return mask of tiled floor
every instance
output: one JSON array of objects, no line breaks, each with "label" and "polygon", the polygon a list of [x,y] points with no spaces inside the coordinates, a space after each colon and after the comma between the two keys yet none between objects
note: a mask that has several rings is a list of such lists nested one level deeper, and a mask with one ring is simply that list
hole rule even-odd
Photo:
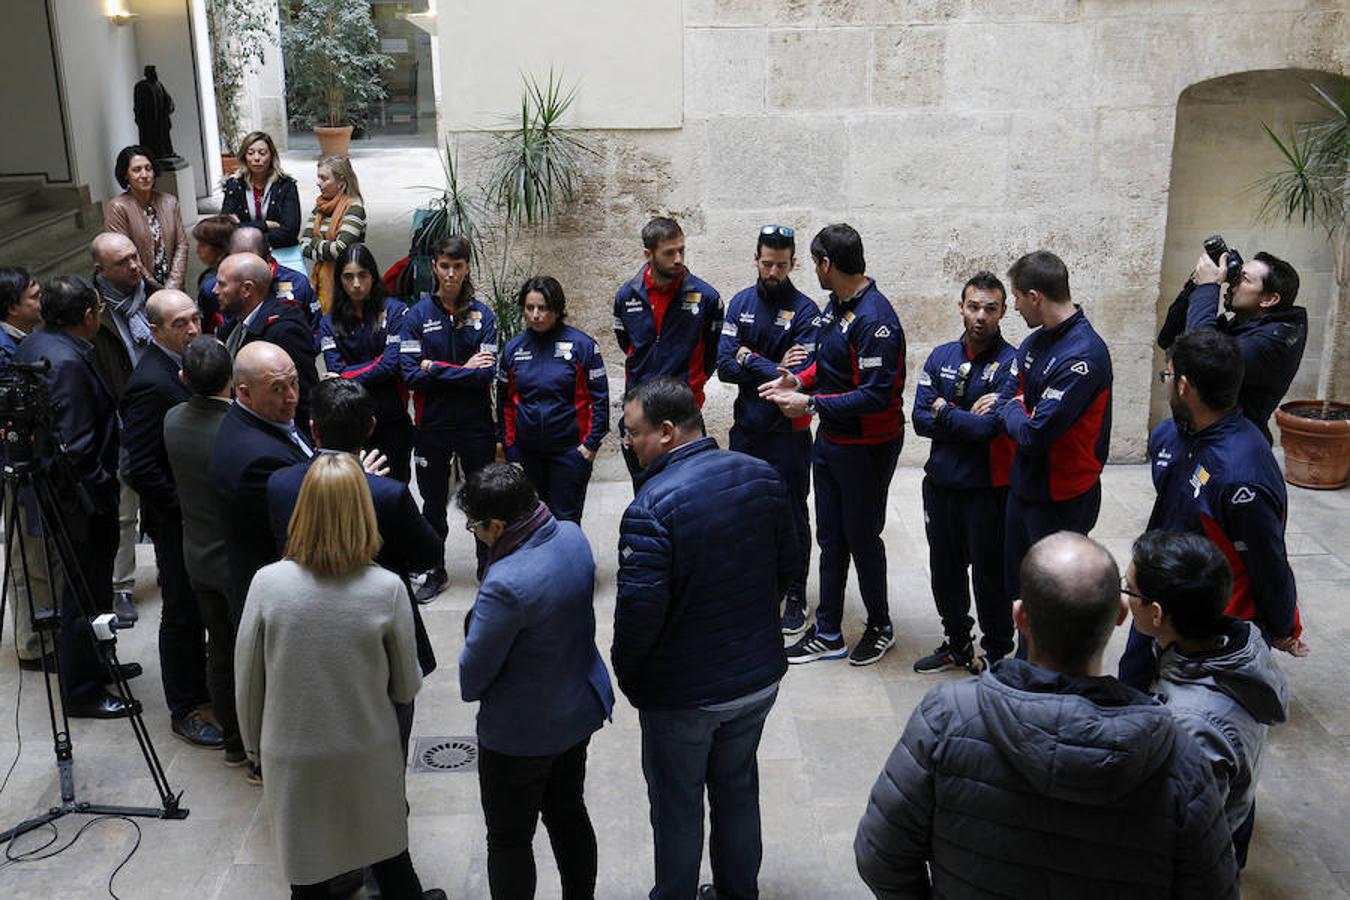
[{"label": "tiled floor", "polygon": [[[836,661],[791,670],[766,728],[761,754],[763,815],[766,848],[761,887],[765,898],[867,897],[854,868],[850,842],[871,784],[913,707],[937,678],[915,676],[910,663],[941,639],[928,588],[916,469],[900,469],[892,488],[886,538],[890,559],[891,606],[899,632],[897,647],[877,666],[858,670]],[[1273,730],[1260,789],[1256,832],[1244,888],[1248,898],[1342,898],[1350,896],[1350,708],[1346,699],[1343,662],[1350,650],[1350,615],[1345,604],[1350,578],[1350,492],[1316,493],[1290,488],[1289,538],[1312,656],[1303,660],[1279,657],[1291,683],[1292,721]],[[120,639],[122,657],[144,662],[147,673],[135,683],[158,751],[192,815],[182,822],[140,821],[141,846],[115,879],[117,894],[129,900],[285,897],[258,789],[221,763],[220,754],[189,747],[171,738],[159,684],[154,635],[158,614],[151,555],[145,554],[139,572],[141,622]],[[591,745],[587,794],[600,845],[600,898],[641,897],[649,886],[652,856],[635,712],[621,701],[613,724],[598,732]],[[416,774],[408,777],[413,855],[426,886],[442,886],[455,898],[486,898],[484,828],[473,774]],[[419,695],[415,735],[471,735],[475,710],[458,699],[455,662],[473,590],[468,535],[451,523],[452,586],[425,613],[442,664]],[[129,824],[96,824],[69,850],[54,859],[0,868],[0,890],[11,896],[77,900],[105,896],[108,878],[135,841]],[[149,804],[155,796],[126,722],[79,722],[73,726],[76,782],[81,800]],[[17,722],[24,749],[0,798],[0,828],[43,809],[59,796],[40,680],[25,673]],[[600,647],[607,652],[611,634],[618,521],[631,493],[624,482],[593,484],[585,524],[599,563],[597,607]],[[1152,492],[1144,466],[1112,466],[1106,472],[1103,511],[1096,534],[1120,559],[1146,518]],[[14,709],[19,674],[7,644],[0,662],[0,769],[17,753]],[[550,850],[540,834],[540,897],[559,896]],[[851,587],[845,633],[854,638],[861,629],[859,600]],[[60,840],[70,840],[84,820],[74,816],[59,823]],[[28,848],[40,840],[36,833],[19,844]]]}]

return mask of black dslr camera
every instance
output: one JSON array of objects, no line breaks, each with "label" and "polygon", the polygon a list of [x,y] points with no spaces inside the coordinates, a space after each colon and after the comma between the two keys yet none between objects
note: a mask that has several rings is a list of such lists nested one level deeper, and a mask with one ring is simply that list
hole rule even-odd
[{"label": "black dslr camera", "polygon": [[1203,244],[1205,252],[1214,263],[1218,265],[1223,254],[1228,253],[1226,272],[1224,274],[1224,281],[1231,289],[1237,286],[1240,279],[1244,261],[1241,255],[1236,249],[1228,247],[1222,236],[1216,234],[1206,239]]}]

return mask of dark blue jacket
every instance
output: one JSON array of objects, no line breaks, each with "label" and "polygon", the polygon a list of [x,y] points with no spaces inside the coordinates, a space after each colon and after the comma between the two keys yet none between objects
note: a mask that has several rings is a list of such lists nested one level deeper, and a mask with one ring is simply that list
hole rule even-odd
[{"label": "dark blue jacket", "polygon": [[562,752],[594,733],[611,713],[614,696],[609,676],[595,643],[594,589],[595,567],[590,546],[578,525],[549,518],[524,543],[489,566],[479,589],[459,661],[461,695],[465,702],[481,701],[477,719],[479,744],[495,752],[519,756],[544,756]]},{"label": "dark blue jacket", "polygon": [[264,566],[280,559],[277,542],[271,527],[267,493],[268,479],[273,472],[309,459],[312,454],[301,449],[280,427],[264,421],[244,408],[236,400],[222,419],[213,443],[209,470],[224,511],[229,541],[227,549],[230,562],[231,599],[242,606],[254,574]]},{"label": "dark blue jacket", "polygon": [[829,304],[821,317],[814,364],[798,374],[805,388],[815,390],[816,410],[820,420],[818,433],[833,443],[874,445],[888,442],[902,437],[904,421],[901,396],[904,384],[906,345],[904,331],[888,299],[876,287],[874,280],[869,279],[866,287],[843,302],[831,294]]},{"label": "dark blue jacket", "polygon": [[[281,248],[297,246],[302,216],[298,195],[298,187],[295,179],[289,176],[278,177],[272,184],[266,195],[262,219],[256,218],[251,184],[246,184],[244,178],[234,175],[225,179],[221,212],[237,216],[240,225],[252,225],[265,231],[270,248]],[[267,228],[265,224],[269,220],[279,223],[277,228]]]},{"label": "dark blue jacket", "polygon": [[[1244,375],[1239,394],[1239,404],[1245,414],[1259,429],[1268,443],[1274,443],[1269,428],[1269,419],[1285,395],[1300,366],[1305,349],[1308,329],[1306,308],[1296,306],[1282,307],[1245,320],[1219,316],[1220,286],[1215,284],[1197,285],[1190,291],[1186,311],[1186,330],[1211,327],[1234,337],[1238,342],[1244,362]],[[1175,301],[1181,303],[1187,291]]]},{"label": "dark blue jacket", "polygon": [[[813,300],[794,288],[783,307],[772,302],[758,283],[735,294],[728,305],[718,345],[717,372],[721,381],[739,386],[734,408],[734,421],[738,427],[752,433],[783,432],[809,429],[809,415],[793,421],[784,417],[778,407],[758,397],[758,386],[779,376],[778,362],[792,345],[801,345],[807,352],[807,360],[790,369],[794,374],[809,368],[814,361],[821,313]],[[750,350],[742,364],[737,361],[737,352],[742,345]]]},{"label": "dark blue jacket", "polygon": [[[492,428],[492,388],[495,377],[495,367],[464,369],[463,364],[480,351],[498,353],[496,319],[489,307],[471,299],[461,322],[446,311],[434,295],[426,294],[404,316],[400,336],[400,364],[404,380],[413,394],[416,427],[426,430]],[[435,364],[427,371],[422,371],[420,364],[425,358]]]},{"label": "dark blue jacket", "polygon": [[[993,392],[1005,401],[1017,392],[1017,381],[1013,373],[1016,350],[999,335],[983,353],[973,357],[963,339],[940,345],[931,352],[918,378],[912,418],[915,432],[933,440],[925,470],[934,483],[945,487],[966,488],[1002,487],[1007,485],[1014,448],[993,411],[980,416],[968,410],[981,396]],[[935,415],[930,408],[939,395],[948,403]],[[958,399],[958,386],[965,380],[964,395]],[[960,370],[967,363],[969,374],[963,379]]]},{"label": "dark blue jacket", "polygon": [[1109,454],[1112,406],[1112,367],[1109,351],[1080,309],[1054,328],[1038,328],[1023,341],[1015,360],[1019,395],[997,407],[998,418],[1016,445],[1009,483],[1011,492],[1021,499],[1035,502],[1060,501],[1079,496],[1095,486]]},{"label": "dark blue jacket", "polygon": [[531,453],[550,455],[572,450],[583,444],[595,452],[609,429],[609,394],[607,374],[597,343],[589,335],[564,323],[545,335],[527,329],[508,341],[500,357],[497,379],[499,441],[506,447],[517,446]]},{"label": "dark blue jacket", "polygon": [[349,334],[342,333],[330,314],[323,316],[319,327],[318,340],[326,371],[361,384],[367,389],[374,401],[376,418],[381,423],[407,421],[407,390],[403,380],[399,357],[399,336],[408,307],[398,299],[386,297],[381,318],[375,322],[362,322]]},{"label": "dark blue jacket", "polygon": [[[272,262],[274,273],[269,295],[277,300],[285,307],[298,313],[312,334],[317,332],[322,312],[320,302],[307,276],[303,273]],[[202,280],[198,293],[198,305],[203,317],[203,327],[207,329],[210,319],[219,312],[219,302],[214,292],[217,277],[214,270]],[[233,318],[222,322],[221,335],[226,334],[233,323]]]},{"label": "dark blue jacket", "polygon": [[17,351],[19,344],[6,330],[0,328],[0,366],[7,364],[13,357]]},{"label": "dark blue jacket", "polygon": [[657,329],[645,277],[647,270],[646,266],[617,290],[613,303],[615,337],[625,357],[625,390],[658,376],[673,376],[689,384],[700,407],[704,398],[704,385],[715,369],[719,334],[723,316],[720,294],[687,270],[663,318],[661,328]]},{"label": "dark blue jacket", "polygon": [[1269,444],[1243,412],[1235,409],[1222,419],[1197,433],[1188,433],[1169,418],[1154,429],[1149,441],[1149,456],[1157,495],[1147,528],[1203,534],[1223,552],[1233,571],[1233,592],[1226,614],[1257,622],[1273,639],[1301,634],[1295,580],[1286,555],[1285,528],[1287,501],[1285,482]]},{"label": "dark blue jacket", "polygon": [[[318,381],[316,362],[317,353],[311,328],[297,310],[287,306],[270,294],[259,306],[254,317],[247,327],[242,346],[257,341],[266,341],[280,346],[292,360],[296,367],[299,381],[299,402],[295,417],[302,433],[306,435],[309,419],[309,398]],[[241,326],[236,322],[232,322],[218,333],[219,340],[227,341],[233,329]]]},{"label": "dark blue jacket", "polygon": [[[74,480],[84,487],[98,512],[106,513],[117,510],[120,493],[118,477],[119,435],[116,399],[94,366],[94,345],[66,331],[50,331],[42,328],[34,331],[21,342],[13,357],[13,361],[31,364],[45,358],[52,366],[44,375],[54,415],[53,425],[57,438],[65,444]],[[70,511],[77,508],[74,498],[60,492]]]},{"label": "dark blue jacket", "polygon": [[779,599],[794,577],[796,547],[782,481],[769,464],[743,454],[719,450],[713,438],[701,438],[663,455],[639,474],[637,494],[621,520],[612,667],[623,691],[638,709],[687,709],[733,700],[778,682],[787,667],[779,625]]},{"label": "dark blue jacket", "polygon": [[178,377],[180,364],[156,343],[151,341],[128,382],[121,402],[123,461],[122,473],[125,481],[146,504],[161,512],[176,516],[180,505],[164,437],[164,419],[169,410],[190,398],[191,392]]},{"label": "dark blue jacket", "polygon": [[[366,473],[382,543],[374,562],[400,577],[408,588],[408,596],[412,609],[419,664],[424,677],[436,669],[436,660],[421,615],[410,588],[410,578],[413,573],[431,570],[443,565],[443,546],[441,540],[420,512],[406,485],[394,479]],[[312,459],[274,471],[268,478],[266,488],[271,531],[276,540],[278,557],[283,553],[289,526],[304,478],[312,463]]]}]

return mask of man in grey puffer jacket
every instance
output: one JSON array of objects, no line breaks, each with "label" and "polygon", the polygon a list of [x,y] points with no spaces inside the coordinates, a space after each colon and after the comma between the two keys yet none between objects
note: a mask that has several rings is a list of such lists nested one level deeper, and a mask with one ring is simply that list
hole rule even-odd
[{"label": "man in grey puffer jacket", "polygon": [[1231,567],[1217,547],[1202,535],[1151,530],[1135,541],[1126,581],[1135,629],[1153,639],[1158,674],[1150,690],[1165,703],[1180,726],[1193,737],[1212,768],[1222,798],[1239,868],[1244,867],[1254,822],[1256,788],[1268,726],[1285,721],[1288,713],[1287,683],[1255,623],[1223,616],[1232,591]]},{"label": "man in grey puffer jacket", "polygon": [[1013,618],[1027,645],[1028,661],[1006,658],[978,677],[949,682],[930,691],[913,715],[873,789],[854,843],[859,872],[877,897],[1017,898],[1231,898],[1239,896],[1231,840],[1214,780],[1199,750],[1162,704],[1101,673],[1102,654],[1110,634],[1126,615],[1116,564],[1103,547],[1080,535],[1061,531],[1035,543],[1021,563],[1021,598],[1014,603]]}]

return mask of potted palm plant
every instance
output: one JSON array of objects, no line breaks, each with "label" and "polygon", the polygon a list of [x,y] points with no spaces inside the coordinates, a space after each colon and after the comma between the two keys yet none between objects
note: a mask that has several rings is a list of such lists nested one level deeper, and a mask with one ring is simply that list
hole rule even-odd
[{"label": "potted palm plant", "polygon": [[1295,400],[1282,404],[1275,414],[1285,452],[1286,480],[1293,485],[1321,489],[1340,489],[1350,478],[1350,403],[1332,400],[1350,333],[1345,306],[1350,303],[1350,86],[1339,100],[1320,87],[1312,85],[1324,115],[1315,120],[1294,125],[1282,139],[1267,125],[1265,130],[1280,152],[1282,165],[1261,182],[1265,195],[1261,216],[1324,229],[1333,255],[1334,283],[1324,338],[1324,397],[1319,400]]},{"label": "potted palm plant", "polygon": [[390,57],[379,51],[379,40],[368,3],[355,0],[299,0],[282,26],[282,39],[288,91],[288,108],[295,125],[312,127],[319,141],[321,155],[347,155],[354,124],[359,121],[369,104],[385,95],[379,72],[394,65]]}]

